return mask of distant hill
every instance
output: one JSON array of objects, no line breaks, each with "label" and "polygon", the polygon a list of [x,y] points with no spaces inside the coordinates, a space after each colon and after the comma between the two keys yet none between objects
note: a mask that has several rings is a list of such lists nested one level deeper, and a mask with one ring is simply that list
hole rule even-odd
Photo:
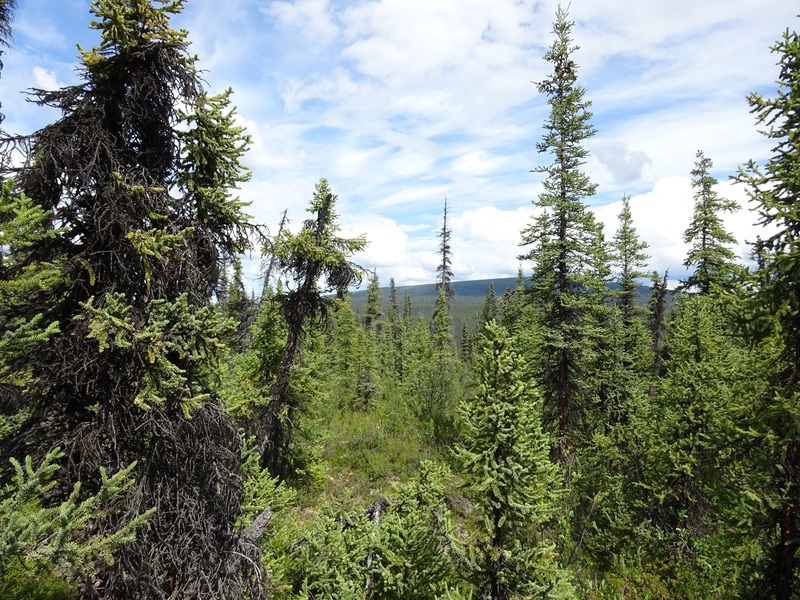
[{"label": "distant hill", "polygon": [[[477,325],[479,315],[482,309],[488,287],[491,282],[499,299],[507,289],[516,289],[516,277],[503,278],[453,282],[455,293],[452,314],[453,326],[452,330],[455,336],[460,337],[464,322],[473,331]],[[399,309],[402,314],[404,298],[407,293],[411,300],[413,317],[416,321],[421,314],[428,320],[432,315],[438,293],[434,283],[409,286],[396,286]],[[362,315],[367,293],[365,288],[351,292],[350,299],[353,310],[358,314]],[[381,304],[384,316],[388,309],[389,287],[381,287]],[[639,288],[639,302],[647,303],[650,296],[650,289],[642,284]]]},{"label": "distant hill", "polygon": [[[477,324],[489,284],[493,283],[495,291],[498,297],[502,296],[508,288],[514,289],[516,285],[516,277],[454,282],[452,283],[455,293],[452,314],[454,335],[459,336],[465,322],[469,328],[473,329]],[[406,293],[411,300],[412,310],[415,321],[421,314],[428,320],[432,315],[438,294],[435,284],[424,284],[409,286],[396,286],[399,309],[402,313]],[[367,293],[365,288],[351,292],[350,299],[353,310],[358,314],[363,314],[363,308]],[[388,308],[389,287],[381,287],[381,305],[385,315]]]},{"label": "distant hill", "polygon": [[[494,284],[495,292],[499,295],[505,292],[506,288],[516,288],[516,278],[501,278],[499,279],[491,279],[467,281],[453,282],[452,285],[455,291],[455,297],[465,299],[479,297],[482,303],[490,283]],[[423,284],[410,286],[396,286],[398,300],[401,302],[407,292],[411,300],[429,298],[435,300],[438,295],[435,284]],[[366,288],[351,292],[351,301],[364,303],[366,297]],[[388,300],[388,286],[381,288],[384,300]]]}]

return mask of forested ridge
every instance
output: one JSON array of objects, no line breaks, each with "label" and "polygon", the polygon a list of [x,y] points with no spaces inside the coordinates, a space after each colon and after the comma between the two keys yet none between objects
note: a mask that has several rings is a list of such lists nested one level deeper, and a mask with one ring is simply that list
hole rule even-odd
[{"label": "forested ridge", "polygon": [[[626,197],[614,231],[605,232],[588,205],[598,188],[583,170],[594,129],[589,94],[580,84],[571,19],[561,8],[554,17],[547,77],[535,85],[550,112],[528,166],[544,182],[533,219],[520,231],[520,276],[504,290],[490,284],[471,318],[460,314],[446,201],[439,235],[437,276],[430,312],[420,313],[411,295],[352,259],[370,240],[341,233],[333,185],[323,177],[309,193],[307,213],[290,206],[275,232],[253,222],[237,190],[251,175],[244,163],[251,139],[236,120],[232,90],[209,94],[189,50],[190,33],[170,27],[184,0],[93,0],[90,27],[100,32],[99,46],[80,50],[79,83],[53,91],[32,90],[29,100],[61,116],[33,134],[0,133],[0,598],[228,598],[435,599],[800,598],[800,35],[788,28],[775,42],[776,90],[747,97],[756,127],[773,145],[771,158],[759,164],[745,158],[733,177],[752,199],[763,233],[753,244],[751,269],[737,262],[723,216],[739,207],[719,194],[711,157],[698,149],[691,175],[695,211],[684,232],[688,278],[669,290],[668,275],[650,270],[647,241],[639,236]],[[263,256],[261,290],[246,287],[240,259],[247,252]],[[0,50],[13,43],[14,0],[0,0]],[[349,292],[363,282],[366,295],[355,310]]]}]

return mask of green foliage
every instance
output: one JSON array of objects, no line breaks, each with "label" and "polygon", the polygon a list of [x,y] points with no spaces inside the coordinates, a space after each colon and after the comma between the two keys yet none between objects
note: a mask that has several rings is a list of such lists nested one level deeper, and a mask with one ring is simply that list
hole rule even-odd
[{"label": "green foliage", "polygon": [[638,279],[647,277],[649,273],[644,270],[650,257],[645,252],[649,245],[639,238],[634,225],[628,196],[624,196],[622,201],[623,207],[618,217],[619,225],[611,244],[611,266],[615,273],[614,280],[619,284],[619,290],[616,295],[617,304],[620,308],[626,327],[637,318],[642,316],[642,312],[637,302]]},{"label": "green foliage", "polygon": [[463,558],[464,549],[455,529],[453,516],[447,506],[447,481],[448,473],[447,469],[428,460],[419,464],[419,473],[406,484],[398,485],[378,528],[372,561],[377,566],[373,569],[374,585],[370,598],[405,600],[425,600],[431,598],[442,598],[457,585],[456,566]]},{"label": "green foliage", "polygon": [[298,541],[288,550],[286,576],[293,593],[279,597],[302,598],[414,599],[445,598],[452,592],[456,593],[459,585],[455,567],[462,551],[445,498],[447,470],[431,462],[422,462],[418,474],[407,483],[396,485],[392,498],[375,502],[358,514],[333,514],[326,512],[318,517],[302,539]]},{"label": "green foliage", "polygon": [[[455,409],[463,389],[463,365],[460,364],[450,343],[449,320],[444,293],[440,292],[439,301],[442,308],[438,324],[427,324],[421,316],[414,326],[406,329],[403,344],[403,376],[400,388],[406,401],[417,418],[428,426],[431,439],[445,444],[455,436]],[[443,345],[436,347],[436,341]]]},{"label": "green foliage", "polygon": [[146,410],[155,404],[163,408],[169,401],[176,402],[187,417],[208,398],[208,394],[199,391],[187,377],[187,368],[183,365],[213,361],[217,352],[221,347],[220,338],[231,329],[231,323],[210,306],[190,311],[187,294],[180,296],[176,301],[154,300],[147,305],[143,324],[137,324],[131,317],[132,307],[126,301],[124,294],[107,294],[105,298],[96,304],[94,298],[90,298],[84,305],[89,322],[87,338],[97,340],[99,353],[120,349],[131,350],[140,355],[139,361],[145,365],[142,390],[132,399],[133,404]]},{"label": "green foliage", "polygon": [[494,287],[493,282],[490,282],[487,288],[485,299],[481,312],[479,322],[481,326],[499,318],[499,311],[496,293]]},{"label": "green foliage", "polygon": [[[740,429],[749,420],[750,404],[741,400],[755,394],[753,374],[744,352],[735,345],[723,322],[720,304],[708,296],[683,296],[679,303],[668,341],[671,352],[660,394],[652,409],[645,483],[652,498],[651,524],[659,530],[651,540],[650,551],[673,570],[667,580],[673,579],[681,585],[710,590],[707,581],[718,581],[721,595],[735,594],[742,564],[743,549],[736,537],[736,522],[748,516],[739,509],[739,496],[760,485],[756,475],[741,459],[741,451],[749,442]],[[674,595],[686,595],[692,591],[667,585]]]},{"label": "green foliage", "polygon": [[766,543],[771,547],[770,560],[758,593],[784,600],[797,595],[800,566],[800,483],[798,476],[800,469],[800,343],[800,228],[797,199],[800,194],[800,145],[797,134],[800,126],[800,34],[787,30],[771,50],[778,55],[779,76],[777,93],[773,99],[754,93],[748,97],[752,112],[773,147],[773,154],[763,167],[751,161],[740,170],[737,179],[746,186],[750,198],[756,202],[761,224],[771,227],[767,238],[756,241],[753,254],[759,265],[751,283],[750,303],[744,315],[745,330],[750,337],[760,341],[772,356],[765,366],[768,387],[759,399],[759,420],[757,428],[765,439],[776,439],[771,460],[763,467],[774,470],[774,482],[769,491],[781,498],[763,526],[769,533]]},{"label": "green foliage", "polygon": [[572,597],[569,585],[557,562],[552,542],[548,538],[548,526],[554,519],[560,492],[559,471],[549,458],[549,438],[541,429],[541,397],[526,376],[521,358],[516,353],[506,331],[493,322],[485,327],[478,369],[478,388],[474,396],[460,405],[464,421],[464,436],[454,451],[476,512],[474,549],[476,569],[473,575],[481,597],[500,599],[516,595],[555,598]]},{"label": "green foliage", "polygon": [[[91,524],[111,511],[113,499],[134,483],[131,474],[135,468],[135,463],[109,477],[102,469],[99,491],[95,494],[82,496],[80,482],[74,484],[72,491],[64,502],[53,505],[45,501],[57,484],[54,476],[59,468],[57,462],[64,455],[59,449],[49,452],[39,467],[34,467],[32,459],[28,456],[23,464],[11,458],[15,474],[11,484],[3,488],[0,503],[0,593],[5,597],[19,597],[25,591],[32,594],[40,587],[39,592],[46,596],[68,589],[93,572],[95,561],[101,560],[108,564],[114,563],[114,553],[121,545],[134,539],[136,530],[155,512],[154,508],[144,512],[126,523],[124,527],[110,534],[91,534]],[[43,579],[43,586],[36,586],[26,579],[33,574]],[[53,588],[46,594],[41,590],[44,586]],[[63,581],[64,585],[58,585],[57,580]]]},{"label": "green foliage", "polygon": [[242,214],[242,209],[248,204],[230,195],[238,185],[249,180],[251,175],[240,161],[250,146],[251,140],[244,132],[244,128],[235,124],[235,112],[230,106],[233,91],[229,88],[219,95],[206,96],[194,106],[194,113],[180,113],[180,119],[188,128],[181,132],[182,157],[179,163],[178,181],[193,196],[199,221],[226,236],[226,245],[235,251],[242,252],[249,246],[245,234],[247,216]]},{"label": "green foliage", "polygon": [[380,305],[381,299],[379,281],[376,271],[373,271],[368,283],[367,296],[364,309],[365,310],[364,323],[366,329],[378,329],[381,325],[379,321],[382,316]]},{"label": "green foliage", "polygon": [[36,346],[45,342],[53,335],[59,332],[59,323],[43,313],[30,310],[37,301],[55,301],[54,290],[63,280],[61,261],[32,261],[32,251],[36,244],[44,240],[52,240],[66,230],[48,227],[50,212],[39,206],[24,194],[13,194],[12,181],[8,179],[0,190],[0,233],[4,243],[0,251],[0,303],[9,314],[3,325],[0,341],[0,380],[22,382],[28,375],[21,373],[14,373],[6,366],[13,357],[35,352]]},{"label": "green foliage", "polygon": [[440,288],[431,323],[431,333],[433,345],[437,352],[442,353],[452,347],[453,340],[452,336],[450,311],[447,298],[446,292],[444,288]]}]

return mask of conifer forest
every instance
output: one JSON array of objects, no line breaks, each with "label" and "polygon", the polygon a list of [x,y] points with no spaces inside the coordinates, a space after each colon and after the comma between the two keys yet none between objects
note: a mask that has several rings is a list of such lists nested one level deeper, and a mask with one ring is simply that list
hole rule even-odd
[{"label": "conifer forest", "polygon": [[[790,28],[774,36],[775,88],[747,97],[755,127],[774,148],[768,161],[743,161],[733,177],[747,192],[764,232],[752,245],[753,267],[738,262],[723,216],[739,207],[719,194],[711,157],[698,149],[691,174],[695,213],[685,227],[687,277],[675,287],[648,266],[648,240],[640,238],[626,198],[615,231],[605,231],[587,204],[597,188],[583,169],[594,132],[590,100],[574,58],[573,21],[564,9],[552,16],[551,45],[544,55],[549,74],[533,88],[549,111],[527,169],[544,182],[533,219],[520,231],[520,277],[507,291],[490,286],[472,318],[455,327],[451,235],[446,203],[439,235],[435,308],[431,317],[418,315],[409,296],[354,261],[370,237],[347,237],[340,228],[336,192],[321,172],[306,207],[287,207],[295,226],[269,230],[252,222],[237,189],[251,176],[245,164],[250,138],[237,121],[230,90],[210,95],[188,47],[191,33],[170,25],[185,0],[93,0],[86,24],[100,33],[99,46],[80,49],[77,85],[30,92],[29,100],[58,116],[38,131],[0,137],[0,599],[536,599],[800,598],[800,34]],[[0,49],[13,46],[15,0],[0,0]],[[261,286],[247,285],[240,258],[249,252],[263,258]],[[363,282],[367,299],[356,311],[349,293]]]}]

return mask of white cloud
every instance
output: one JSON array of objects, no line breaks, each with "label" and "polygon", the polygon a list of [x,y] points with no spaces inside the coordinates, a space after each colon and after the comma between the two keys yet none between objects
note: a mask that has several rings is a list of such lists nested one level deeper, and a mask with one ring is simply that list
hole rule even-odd
[{"label": "white cloud", "polygon": [[301,30],[307,40],[313,43],[325,44],[332,40],[338,33],[338,28],[334,22],[327,0],[300,0],[295,2],[285,1],[273,1],[263,11],[269,16],[275,18],[279,26]]},{"label": "white cloud", "polygon": [[58,80],[56,73],[54,71],[45,69],[37,66],[32,69],[33,85],[34,88],[51,91],[58,89],[64,86],[64,84]]},{"label": "white cloud", "polygon": [[623,184],[640,180],[644,168],[653,162],[645,152],[638,150],[631,151],[626,143],[616,140],[605,140],[601,139],[591,145],[593,154],[611,173],[615,182]]},{"label": "white cloud", "polygon": [[462,173],[479,176],[486,175],[496,170],[507,162],[507,158],[496,156],[492,156],[487,152],[483,150],[470,152],[459,157],[453,162],[452,170],[458,173]]}]

